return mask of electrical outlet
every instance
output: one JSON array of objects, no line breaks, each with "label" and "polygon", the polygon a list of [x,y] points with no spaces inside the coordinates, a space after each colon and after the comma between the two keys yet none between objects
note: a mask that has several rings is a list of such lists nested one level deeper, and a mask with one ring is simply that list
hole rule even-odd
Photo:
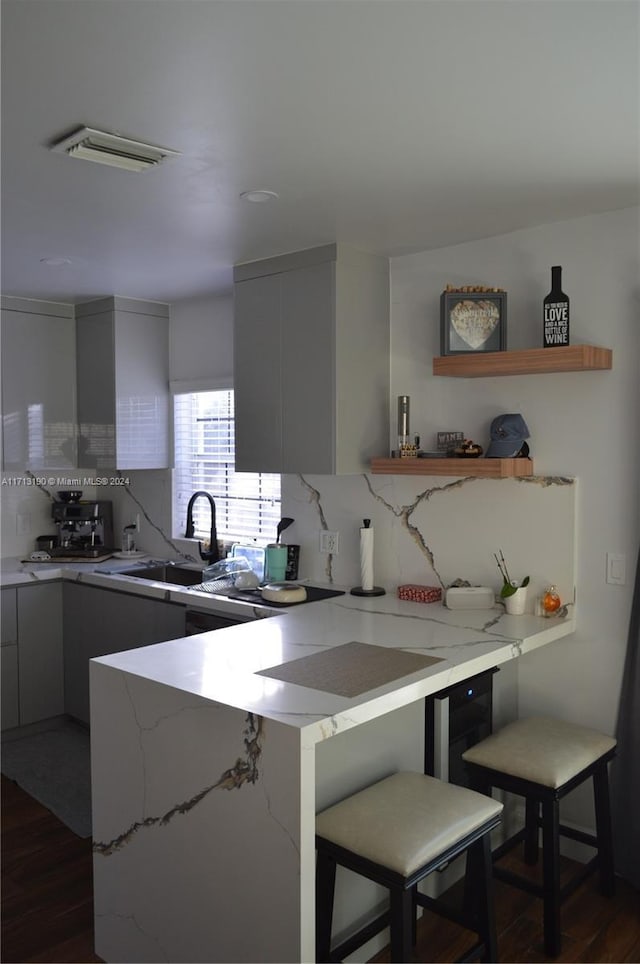
[{"label": "electrical outlet", "polygon": [[320,530],[320,552],[331,554],[338,554],[339,535],[338,531]]}]

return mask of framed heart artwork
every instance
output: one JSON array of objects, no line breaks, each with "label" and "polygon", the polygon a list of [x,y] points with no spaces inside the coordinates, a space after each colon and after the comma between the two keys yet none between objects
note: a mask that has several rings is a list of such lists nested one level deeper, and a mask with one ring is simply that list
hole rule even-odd
[{"label": "framed heart artwork", "polygon": [[506,325],[507,297],[506,292],[456,292],[444,291],[441,296],[441,355],[450,355],[502,351],[506,350]]}]

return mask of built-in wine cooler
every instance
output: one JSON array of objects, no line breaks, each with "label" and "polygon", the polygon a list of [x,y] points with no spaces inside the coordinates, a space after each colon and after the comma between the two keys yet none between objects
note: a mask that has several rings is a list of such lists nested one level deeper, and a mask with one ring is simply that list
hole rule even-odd
[{"label": "built-in wine cooler", "polygon": [[469,786],[461,753],[492,733],[493,693],[493,678],[498,668],[494,668],[461,683],[454,685],[427,698],[425,702],[425,773],[461,786]]}]

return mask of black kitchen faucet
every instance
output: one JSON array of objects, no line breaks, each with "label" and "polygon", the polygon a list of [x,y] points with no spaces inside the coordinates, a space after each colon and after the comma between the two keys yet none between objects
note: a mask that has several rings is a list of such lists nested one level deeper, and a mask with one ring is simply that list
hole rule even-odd
[{"label": "black kitchen faucet", "polygon": [[211,523],[210,546],[209,550],[203,550],[201,541],[198,542],[199,553],[202,560],[206,561],[210,564],[217,562],[220,558],[218,547],[216,523],[216,509],[213,497],[207,491],[201,490],[195,492],[191,497],[188,504],[187,511],[185,538],[194,538],[193,507],[195,502],[199,497],[204,496],[209,502],[211,509]]}]

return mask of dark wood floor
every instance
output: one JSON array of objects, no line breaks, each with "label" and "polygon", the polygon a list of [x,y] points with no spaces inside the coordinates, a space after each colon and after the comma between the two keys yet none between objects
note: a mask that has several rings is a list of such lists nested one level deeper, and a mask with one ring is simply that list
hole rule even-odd
[{"label": "dark wood floor", "polygon": [[[562,910],[562,953],[556,958],[545,956],[542,939],[542,902],[530,895],[500,881],[494,881],[499,960],[513,964],[527,964],[531,962],[564,962],[624,964],[638,964],[640,960],[640,893],[618,878],[616,896],[607,899],[598,893],[596,874],[591,876],[564,902]],[[464,955],[476,939],[474,934],[425,910],[418,924],[414,962],[451,962]],[[501,865],[539,880],[541,866],[530,868],[523,864],[516,850],[501,860]],[[561,885],[570,880],[578,865],[562,857]],[[377,964],[389,961],[388,948],[372,959]],[[450,896],[461,895],[461,883],[451,889]]]},{"label": "dark wood floor", "polygon": [[[100,961],[93,951],[92,898],[92,868],[90,840],[79,839],[51,813],[3,776],[2,781],[2,963],[7,964],[30,964],[34,962],[62,962],[66,964],[89,964]],[[603,962],[640,964],[640,894],[620,880],[615,898],[609,900],[598,895],[593,876],[567,901],[563,909],[563,951],[557,962]],[[496,881],[500,960],[504,962],[547,962],[541,947],[541,910],[538,900]],[[447,962],[455,960],[468,946],[468,936],[459,928],[427,913],[419,923],[415,962]],[[374,961],[389,961],[384,951]],[[568,873],[572,866],[566,860],[565,868]]]},{"label": "dark wood floor", "polygon": [[2,932],[1,959],[4,964],[16,964],[30,962],[65,962],[69,964],[84,964],[101,960],[93,954],[93,906],[91,840],[78,838],[50,812],[3,775],[1,784],[2,854],[1,874],[2,886]]}]

